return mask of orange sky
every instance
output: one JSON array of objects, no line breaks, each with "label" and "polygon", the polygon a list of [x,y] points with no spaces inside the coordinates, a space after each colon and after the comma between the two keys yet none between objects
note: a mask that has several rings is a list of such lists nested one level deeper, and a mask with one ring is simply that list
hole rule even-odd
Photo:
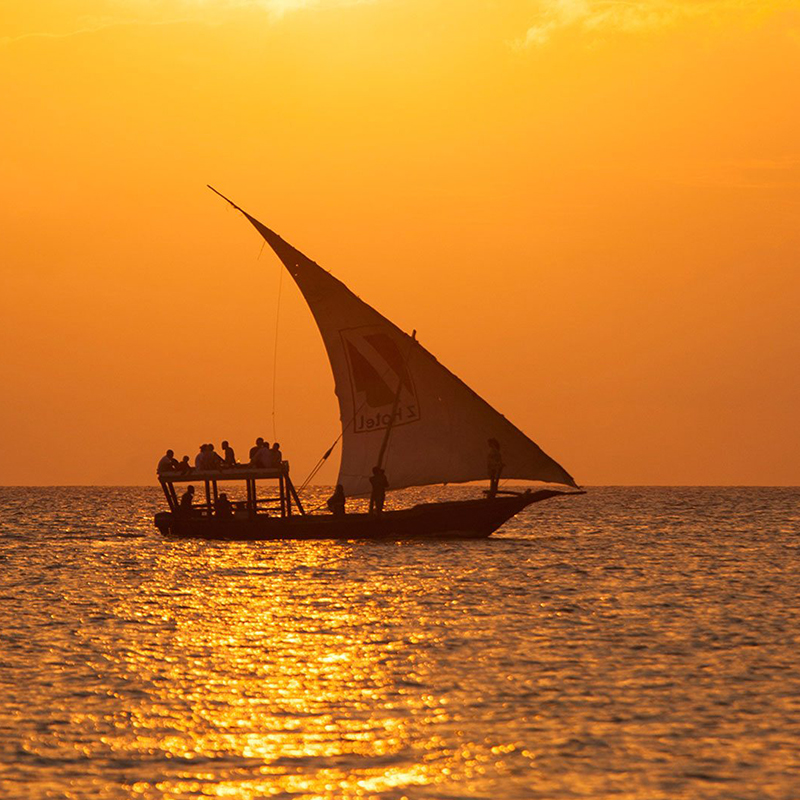
[{"label": "orange sky", "polygon": [[[3,484],[151,483],[156,461],[167,445],[193,457],[200,442],[230,438],[241,455],[257,434],[272,440],[273,353],[279,266],[246,222],[205,188],[210,182],[350,285],[360,296],[406,330],[416,327],[420,341],[585,484],[800,484],[800,313],[800,1],[624,2],[612,0],[374,0],[370,2],[235,0],[8,0],[0,18],[0,142],[4,343],[0,357]],[[287,276],[280,311],[275,422],[285,454],[301,478],[338,434],[338,412],[321,339],[297,291]]]}]

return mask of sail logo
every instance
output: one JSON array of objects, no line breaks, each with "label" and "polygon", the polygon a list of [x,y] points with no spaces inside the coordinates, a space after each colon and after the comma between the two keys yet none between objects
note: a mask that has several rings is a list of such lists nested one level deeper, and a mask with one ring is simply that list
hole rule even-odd
[{"label": "sail logo", "polygon": [[398,343],[397,337],[390,334],[384,326],[366,326],[340,331],[348,365],[353,398],[353,430],[358,433],[385,429],[392,419],[392,412],[396,405],[394,425],[402,425],[417,421],[420,417],[419,403],[408,363],[410,348],[407,342]]}]

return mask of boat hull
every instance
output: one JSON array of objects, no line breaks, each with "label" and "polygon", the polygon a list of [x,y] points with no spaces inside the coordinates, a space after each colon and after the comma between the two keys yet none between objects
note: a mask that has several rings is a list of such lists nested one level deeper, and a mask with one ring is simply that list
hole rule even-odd
[{"label": "boat hull", "polygon": [[226,518],[176,515],[170,512],[156,514],[155,523],[162,534],[169,537],[240,541],[255,540],[326,540],[469,539],[486,538],[512,517],[530,504],[565,493],[552,490],[541,490],[517,495],[475,500],[422,504],[406,509],[387,511],[380,515],[350,514],[340,517],[329,515],[295,515],[283,518],[260,515],[253,517],[230,517]]}]

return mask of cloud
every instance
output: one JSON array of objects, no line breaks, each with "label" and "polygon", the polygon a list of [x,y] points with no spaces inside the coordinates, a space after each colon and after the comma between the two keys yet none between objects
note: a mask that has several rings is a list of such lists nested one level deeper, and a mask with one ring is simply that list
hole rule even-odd
[{"label": "cloud", "polygon": [[278,19],[291,12],[327,8],[341,8],[372,3],[379,0],[113,0],[108,4],[112,12],[102,17],[76,15],[63,30],[28,31],[14,36],[0,37],[0,46],[31,39],[61,39],[82,35],[89,35],[112,28],[137,25],[156,26],[190,23],[217,24],[232,12],[250,9],[262,10],[272,19]]},{"label": "cloud", "polygon": [[26,33],[9,37],[0,37],[0,46],[33,39],[64,39],[76,36],[92,34],[112,28],[136,25],[171,25],[188,20],[182,19],[172,19],[160,21],[148,21],[137,19],[128,19],[109,17],[103,18],[83,18],[77,26],[60,32],[52,31],[42,31]]},{"label": "cloud", "polygon": [[[374,0],[173,0],[173,5],[187,9],[211,9],[216,12],[224,10],[248,8],[261,9],[275,16],[281,16],[292,11],[326,7],[342,7],[358,5],[376,1]],[[128,2],[141,2],[141,0],[128,0]]]},{"label": "cloud", "polygon": [[517,44],[524,46],[542,46],[549,42],[554,35],[564,30],[577,30],[587,34],[601,34],[609,32],[624,32],[631,33],[669,28],[693,19],[705,19],[709,21],[734,17],[743,18],[755,18],[797,7],[793,0],[703,0],[696,2],[686,0],[670,2],[665,0],[537,0],[538,12],[535,23],[529,27],[523,40]]}]

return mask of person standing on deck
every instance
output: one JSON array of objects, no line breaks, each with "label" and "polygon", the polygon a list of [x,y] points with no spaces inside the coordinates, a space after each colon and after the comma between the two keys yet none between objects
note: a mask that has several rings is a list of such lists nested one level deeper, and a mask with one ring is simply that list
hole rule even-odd
[{"label": "person standing on deck", "polygon": [[192,512],[192,506],[195,490],[193,485],[189,485],[180,500],[180,512],[189,516]]},{"label": "person standing on deck", "polygon": [[389,485],[385,472],[381,467],[375,466],[372,471],[373,473],[369,479],[372,487],[369,509],[370,514],[380,515],[383,510],[385,499],[386,490]]},{"label": "person standing on deck", "polygon": [[179,463],[174,457],[174,450],[168,449],[163,457],[159,460],[157,468],[157,473],[169,472],[178,469]]},{"label": "person standing on deck", "polygon": [[236,462],[235,453],[233,449],[227,440],[224,440],[221,445],[223,450],[224,456],[224,466],[229,467],[236,466]]},{"label": "person standing on deck", "polygon": [[489,498],[495,498],[499,487],[499,482],[504,466],[498,440],[491,438],[488,439],[489,451],[487,458],[487,467],[490,483],[488,494]]}]

